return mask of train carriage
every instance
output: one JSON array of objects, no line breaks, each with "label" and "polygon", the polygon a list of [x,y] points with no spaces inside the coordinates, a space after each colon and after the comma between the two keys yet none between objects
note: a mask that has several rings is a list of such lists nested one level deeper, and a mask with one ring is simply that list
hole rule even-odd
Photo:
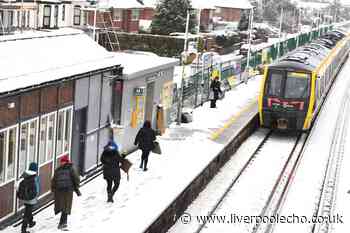
[{"label": "train carriage", "polygon": [[330,32],[318,39],[287,54],[276,62],[266,67],[259,97],[259,113],[260,125],[264,127],[286,131],[308,131],[333,81],[342,65],[345,61],[349,52],[350,42],[350,36],[340,30]]}]

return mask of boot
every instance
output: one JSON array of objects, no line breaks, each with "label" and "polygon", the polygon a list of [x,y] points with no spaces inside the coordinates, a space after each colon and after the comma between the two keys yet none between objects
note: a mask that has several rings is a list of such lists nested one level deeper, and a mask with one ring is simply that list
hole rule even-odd
[{"label": "boot", "polygon": [[142,159],[139,167],[141,170],[143,167],[143,161]]},{"label": "boot", "polygon": [[114,201],[113,202],[113,197],[112,193],[108,193],[108,198],[107,202],[109,203],[113,203]]},{"label": "boot", "polygon": [[37,222],[33,221],[29,223],[29,228],[31,228],[35,226],[37,224],[35,223]]},{"label": "boot", "polygon": [[[22,225],[21,229],[21,233],[28,233],[30,232],[26,230],[27,228],[27,223],[23,222]],[[25,219],[24,221],[26,221]]]}]

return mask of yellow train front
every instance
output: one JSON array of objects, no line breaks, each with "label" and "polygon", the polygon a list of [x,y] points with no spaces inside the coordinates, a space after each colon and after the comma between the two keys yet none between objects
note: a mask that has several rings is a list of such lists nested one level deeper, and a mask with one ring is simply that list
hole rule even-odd
[{"label": "yellow train front", "polygon": [[342,65],[346,60],[349,50],[350,45],[349,40],[349,36],[344,30],[336,30],[326,34],[306,45],[298,48],[290,52],[276,62],[266,67],[259,97],[259,113],[260,125],[267,128],[276,129],[283,131],[306,131],[310,129],[312,123],[324,100],[333,81]]}]

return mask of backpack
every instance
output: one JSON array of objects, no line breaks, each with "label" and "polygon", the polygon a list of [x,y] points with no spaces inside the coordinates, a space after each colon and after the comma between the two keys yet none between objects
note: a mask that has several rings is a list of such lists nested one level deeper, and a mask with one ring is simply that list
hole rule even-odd
[{"label": "backpack", "polygon": [[36,188],[35,180],[35,176],[34,176],[23,179],[20,183],[17,193],[17,195],[18,199],[26,201],[33,200],[37,195],[38,194]]},{"label": "backpack", "polygon": [[55,179],[55,186],[57,190],[62,191],[70,191],[74,190],[74,182],[72,176],[72,171],[71,167],[62,167],[56,170]]}]

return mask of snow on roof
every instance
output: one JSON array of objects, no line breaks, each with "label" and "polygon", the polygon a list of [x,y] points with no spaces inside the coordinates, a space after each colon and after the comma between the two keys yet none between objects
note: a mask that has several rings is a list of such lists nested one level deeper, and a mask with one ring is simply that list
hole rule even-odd
[{"label": "snow on roof", "polygon": [[96,70],[114,66],[120,64],[113,58],[113,54],[111,54],[85,34],[78,30],[74,29],[62,29],[45,32],[32,32],[15,35],[0,37],[0,93],[12,91],[37,85]]},{"label": "snow on roof", "polygon": [[[248,0],[191,0],[191,4],[193,8],[198,9],[214,9],[217,7],[233,8],[238,9],[249,9],[253,8],[253,7]],[[147,7],[155,8],[159,0],[144,0],[144,5]]]},{"label": "snow on roof", "polygon": [[229,8],[242,9],[252,9],[253,7],[248,0],[211,0],[214,1],[214,5],[217,7]]},{"label": "snow on roof", "polygon": [[122,65],[123,69],[123,74],[125,79],[131,79],[146,74],[173,67],[179,64],[179,59],[163,57],[145,54],[140,54],[120,52],[114,53],[115,62],[116,61]]},{"label": "snow on roof", "polygon": [[107,8],[111,7],[121,9],[145,8],[146,6],[141,4],[141,3],[136,0],[100,0],[98,6],[102,8]]},{"label": "snow on roof", "polygon": [[312,2],[296,1],[296,4],[298,8],[313,9],[321,9],[329,7],[330,4],[328,3]]}]

